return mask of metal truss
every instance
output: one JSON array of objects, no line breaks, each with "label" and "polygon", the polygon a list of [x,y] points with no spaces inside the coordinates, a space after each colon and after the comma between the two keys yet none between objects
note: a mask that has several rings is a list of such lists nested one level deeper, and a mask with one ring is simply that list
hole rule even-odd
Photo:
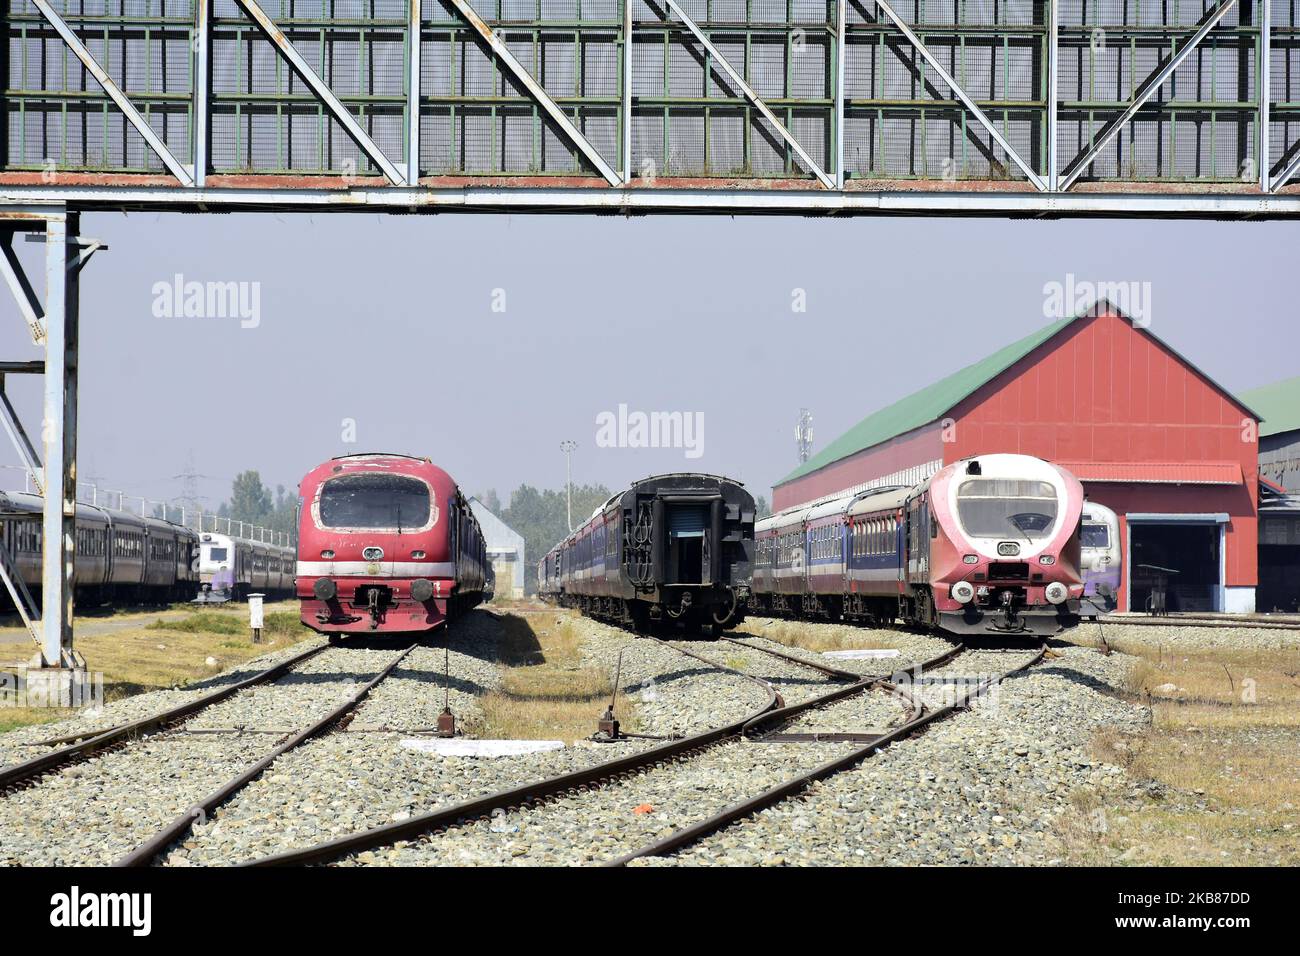
[{"label": "metal truss", "polygon": [[1272,181],[1269,188],[1274,192],[1286,184],[1300,172],[1300,152],[1297,152],[1289,164]]},{"label": "metal truss", "polygon": [[525,88],[529,94],[587,159],[612,186],[622,186],[623,180],[604,159],[541,85],[530,75],[510,52],[505,43],[477,13],[466,0],[448,0],[488,46],[501,62]]},{"label": "metal truss", "polygon": [[[1280,57],[1298,31],[1294,16],[1261,2],[1239,26],[1223,26],[1237,0],[1221,0],[1193,26],[1175,10],[1163,24],[1140,25],[1125,12],[1112,29],[1138,37],[1117,52],[1125,77],[1160,44],[1161,64],[1139,84],[1109,78],[1096,96],[1083,65],[1076,88],[1068,62],[1091,29],[1058,0],[1036,4],[1031,18],[909,22],[897,0],[834,0],[814,24],[745,18],[737,22],[688,15],[681,0],[655,0],[648,20],[635,20],[630,1],[569,21],[488,0],[447,0],[418,0],[360,21],[338,20],[338,40],[330,19],[273,20],[265,0],[236,0],[246,18],[214,18],[213,0],[193,0],[190,72],[155,80],[89,52],[138,21],[124,13],[59,14],[50,0],[33,0],[35,10],[5,14],[23,55],[11,55],[21,77],[9,91],[11,140],[19,158],[0,174],[50,167],[43,148],[63,157],[53,178],[0,185],[0,203],[60,202],[115,209],[137,203],[182,208],[479,208],[876,214],[933,209],[971,215],[1291,215],[1291,194],[1278,191],[1300,177],[1300,146],[1270,161],[1270,117],[1293,123],[1298,104],[1292,87],[1270,102],[1271,55]],[[321,142],[339,128],[395,190],[381,197],[374,182],[288,183],[275,175],[336,175],[336,161]],[[1213,78],[1226,72],[1217,55],[1234,62],[1238,96],[1180,92],[1158,106],[1152,100],[1181,67]],[[245,60],[226,55],[227,31],[274,45],[276,72],[228,86]],[[637,182],[633,162],[654,153],[661,108],[665,156],[671,134],[684,143],[678,181]],[[906,180],[933,180],[933,157],[976,148],[973,181],[910,192]],[[39,302],[14,271],[12,249],[4,248],[0,267],[36,342],[44,336]],[[145,19],[148,63],[191,25],[191,12]],[[1172,143],[1156,160],[1117,137],[1153,118]],[[506,125],[522,108],[531,113],[533,144],[504,159]],[[138,134],[150,169],[156,155],[178,186],[135,185],[125,167],[140,173]],[[851,146],[869,180],[899,179],[898,189],[858,190],[844,162]],[[28,73],[26,50],[48,49],[54,30],[65,64]],[[429,178],[465,177],[459,189],[420,185],[422,132],[426,152],[447,150],[447,165],[423,156]],[[815,31],[822,60],[793,63],[790,37]],[[535,177],[576,170],[600,175],[610,191],[558,179],[550,189]],[[189,117],[190,156],[179,139],[154,130],[161,115]],[[480,62],[473,41],[487,52],[496,86],[474,89],[467,70]],[[1249,199],[1236,192],[1243,177],[1228,168],[1244,156],[1259,165]],[[74,57],[101,88],[88,96],[67,73]],[[1215,155],[1215,120],[1246,125]],[[789,179],[771,199],[735,179]],[[1183,176],[1230,186],[1207,195],[1174,185]],[[538,47],[540,33],[574,39],[552,59]],[[320,59],[288,38],[307,30],[321,36]],[[1177,130],[1208,123],[1208,147],[1191,145]],[[1075,190],[1083,176],[1118,179],[1137,190],[1094,183],[1082,197]],[[561,141],[558,163],[539,157],[538,136]],[[70,185],[61,168],[119,177]],[[678,38],[702,51],[677,74]],[[1067,163],[1056,145],[1078,129],[1078,154]],[[439,89],[422,97],[421,79],[434,58]],[[593,56],[597,93],[586,82],[588,40],[602,46]],[[644,40],[665,35],[662,73]],[[363,79],[376,63],[389,64],[383,84]],[[475,183],[474,175],[521,175],[513,182]],[[225,140],[233,116],[249,147]],[[1027,196],[1002,181],[1015,165]],[[515,34],[533,34],[533,67]],[[250,175],[268,177],[265,193],[250,194]],[[478,143],[475,160],[455,158],[465,142]],[[755,129],[764,137],[762,161],[750,149]],[[1124,172],[1107,172],[1118,141]],[[240,183],[212,188],[221,173],[240,175]],[[652,146],[634,145],[634,116]],[[817,181],[815,190],[794,181],[804,169]],[[706,176],[726,176],[726,188],[711,191]],[[1251,50],[1252,94],[1241,80]],[[792,122],[806,114],[813,134]],[[1273,37],[1271,18],[1288,17]],[[257,132],[251,119],[272,116]],[[558,64],[574,49],[572,69]],[[405,140],[400,158],[391,140]]]},{"label": "metal truss", "polygon": [[176,157],[130,101],[122,90],[90,53],[73,30],[51,6],[47,0],[31,0],[36,7],[121,111],[128,121],[173,174],[185,186],[194,186],[194,178],[191,173]]},{"label": "metal truss", "polygon": [[1147,78],[1135,93],[1131,102],[1123,112],[1105,125],[1099,135],[1094,138],[1091,146],[1070,164],[1058,185],[1059,190],[1067,190],[1140,110],[1236,4],[1236,0],[1223,0],[1218,6],[1206,13],[1194,35]]},{"label": "metal truss", "polygon": [[282,56],[294,69],[353,140],[393,184],[400,186],[408,185],[407,177],[390,161],[353,115],[302,56],[281,29],[264,11],[256,0],[236,0],[239,4],[260,27]]},{"label": "metal truss", "polygon": [[985,129],[1004,152],[1021,170],[1032,185],[1040,191],[1046,190],[1047,186],[1039,175],[1012,147],[995,125],[943,66],[912,29],[893,9],[886,0],[874,0],[875,4],[889,19],[950,89],[968,111]]},{"label": "metal truss", "polygon": [[[739,73],[727,60],[694,21],[675,0],[664,0],[667,6],[676,14],[709,54],[713,65],[722,69],[744,96],[767,120],[782,138],[799,157],[807,170],[811,173],[828,189],[838,189],[838,183],[825,173],[790,132]],[[458,3],[463,0],[452,0]]]}]

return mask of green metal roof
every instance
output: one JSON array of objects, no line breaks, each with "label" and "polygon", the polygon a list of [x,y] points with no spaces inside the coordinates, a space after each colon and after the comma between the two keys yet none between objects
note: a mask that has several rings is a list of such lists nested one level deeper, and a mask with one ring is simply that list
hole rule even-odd
[{"label": "green metal roof", "polygon": [[1240,393],[1239,399],[1257,411],[1263,419],[1260,429],[1260,436],[1273,435],[1300,429],[1300,376]]},{"label": "green metal roof", "polygon": [[938,420],[961,401],[1081,317],[1073,316],[1046,326],[963,369],[868,416],[777,483],[782,484],[804,476],[851,455]]}]

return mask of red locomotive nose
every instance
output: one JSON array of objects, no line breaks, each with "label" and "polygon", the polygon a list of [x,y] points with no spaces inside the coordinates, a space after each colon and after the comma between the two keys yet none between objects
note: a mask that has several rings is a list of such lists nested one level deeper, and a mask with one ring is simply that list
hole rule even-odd
[{"label": "red locomotive nose", "polygon": [[301,495],[297,589],[303,622],[321,633],[417,633],[439,626],[483,601],[487,561],[483,538],[473,511],[451,477],[427,460],[394,455],[359,455],[332,460],[311,471],[300,485]]}]

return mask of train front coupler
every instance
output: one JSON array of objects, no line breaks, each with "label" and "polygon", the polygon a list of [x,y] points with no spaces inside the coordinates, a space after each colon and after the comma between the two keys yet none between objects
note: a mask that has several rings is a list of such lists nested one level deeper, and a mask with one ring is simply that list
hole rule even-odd
[{"label": "train front coupler", "polygon": [[1008,590],[1001,593],[1000,607],[992,621],[988,626],[989,630],[1001,633],[1022,633],[1028,630],[1019,616],[1016,605],[1015,594]]}]

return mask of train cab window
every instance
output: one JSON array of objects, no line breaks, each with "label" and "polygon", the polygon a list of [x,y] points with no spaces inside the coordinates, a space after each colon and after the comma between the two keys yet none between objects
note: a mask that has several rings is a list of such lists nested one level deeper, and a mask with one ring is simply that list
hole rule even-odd
[{"label": "train cab window", "polygon": [[394,474],[350,474],[329,479],[322,486],[319,499],[319,519],[322,527],[345,529],[419,529],[428,523],[432,505],[430,488],[418,478]]},{"label": "train cab window", "polygon": [[1082,548],[1106,549],[1110,546],[1109,537],[1109,528],[1103,524],[1096,524],[1084,523],[1081,528],[1081,544]]},{"label": "train cab window", "polygon": [[986,478],[976,478],[965,481],[957,491],[958,520],[968,534],[978,537],[1003,537],[1015,535],[1031,539],[1045,537],[1054,525],[1057,513],[1057,492],[1049,482],[1030,480]]}]

